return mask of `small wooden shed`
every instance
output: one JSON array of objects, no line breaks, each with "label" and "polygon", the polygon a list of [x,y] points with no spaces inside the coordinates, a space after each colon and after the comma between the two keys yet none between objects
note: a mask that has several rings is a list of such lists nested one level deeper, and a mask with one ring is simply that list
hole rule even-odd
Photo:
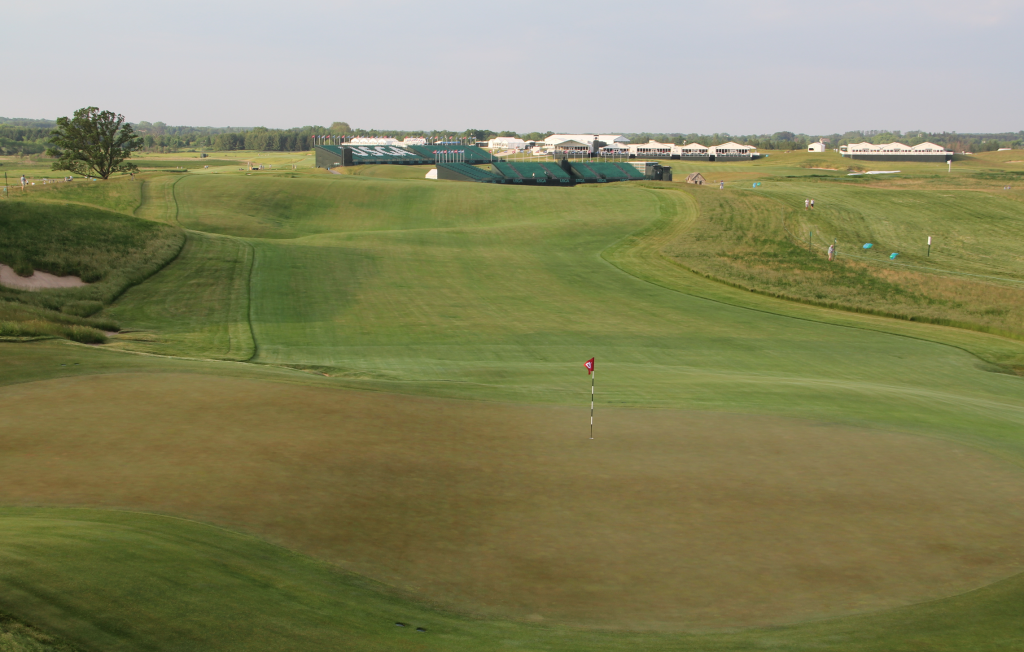
[{"label": "small wooden shed", "polygon": [[702,185],[705,183],[705,179],[699,172],[695,172],[689,174],[686,179],[686,182],[692,184]]}]

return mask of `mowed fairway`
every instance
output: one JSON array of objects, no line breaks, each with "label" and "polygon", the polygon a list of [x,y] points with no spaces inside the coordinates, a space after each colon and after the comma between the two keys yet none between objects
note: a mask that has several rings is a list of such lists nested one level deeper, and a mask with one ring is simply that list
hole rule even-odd
[{"label": "mowed fairway", "polygon": [[[308,556],[301,570],[252,543],[238,563],[257,575],[262,557],[277,569],[252,584],[244,610],[255,622],[275,615],[271,649],[334,647],[348,635],[350,649],[400,649],[393,620],[433,617],[454,639],[422,638],[424,649],[681,649],[809,649],[827,639],[834,649],[898,649],[904,631],[931,645],[979,642],[968,621],[1020,641],[1020,623],[999,608],[1024,601],[1024,384],[969,352],[993,352],[992,360],[1022,360],[1024,343],[989,335],[788,304],[720,285],[647,253],[660,232],[683,238],[699,207],[689,193],[660,186],[524,188],[337,175],[263,176],[199,174],[165,183],[147,179],[137,214],[192,229],[179,258],[103,312],[125,327],[112,344],[96,349],[46,343],[5,346],[0,403],[0,505],[117,508],[182,517],[247,533]],[[201,601],[235,604],[241,594],[203,588],[222,585],[220,562],[209,564],[139,616],[149,631],[118,624],[138,646],[164,647],[191,636],[216,649],[254,647],[258,630],[227,645]],[[132,602],[109,591],[106,606],[91,607],[88,581],[59,608],[17,608],[33,576],[21,560],[0,583],[0,607],[101,645],[78,627]],[[323,597],[339,615],[313,624],[284,587],[314,567],[329,575]],[[41,534],[38,554],[65,555],[60,512],[21,512],[53,529],[52,549]],[[596,439],[588,440],[589,379],[581,363],[593,355],[598,363]],[[339,577],[375,596],[362,611],[332,583]],[[110,544],[97,568],[115,568],[121,543]],[[182,624],[166,642],[158,638],[161,617]],[[61,581],[39,569],[38,579],[58,595]],[[84,515],[88,528],[99,541],[106,526]],[[140,517],[140,529],[172,527]],[[188,529],[197,542],[218,538]],[[765,626],[735,634],[707,633]]]},{"label": "mowed fairway", "polygon": [[86,505],[183,515],[253,533],[402,589],[419,598],[481,615],[623,629],[699,629],[775,624],[928,600],[972,589],[1024,570],[1024,475],[1018,467],[963,445],[823,423],[711,413],[619,409],[603,412],[602,436],[592,442],[580,434],[581,410],[374,394],[205,376],[116,374],[36,383],[6,388],[0,395],[0,425],[5,435],[0,500],[6,504]]}]

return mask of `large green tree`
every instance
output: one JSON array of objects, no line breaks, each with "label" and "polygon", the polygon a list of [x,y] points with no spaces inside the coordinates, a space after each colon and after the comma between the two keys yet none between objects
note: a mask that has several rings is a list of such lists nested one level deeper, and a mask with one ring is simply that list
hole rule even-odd
[{"label": "large green tree", "polygon": [[52,164],[52,170],[64,170],[84,176],[91,176],[106,179],[114,172],[132,172],[138,170],[134,164],[125,162],[134,151],[143,147],[143,139],[136,135],[130,123],[125,122],[124,116],[107,111],[101,111],[96,107],[86,107],[76,111],[73,118],[62,117],[57,119],[57,126],[50,138],[51,147],[46,153],[59,159]]}]

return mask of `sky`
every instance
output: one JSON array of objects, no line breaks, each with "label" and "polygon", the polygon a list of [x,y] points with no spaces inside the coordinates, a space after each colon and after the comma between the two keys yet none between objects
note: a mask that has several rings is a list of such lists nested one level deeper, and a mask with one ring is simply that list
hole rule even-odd
[{"label": "sky", "polygon": [[787,131],[817,135],[857,130],[996,132],[1024,130],[1024,0],[879,0],[811,1],[517,0],[513,2],[401,0],[194,1],[148,2],[52,0],[44,4],[0,0],[3,27],[0,49],[7,73],[0,91],[0,116],[51,119],[90,105],[124,114],[129,121],[161,121],[170,125],[298,127],[342,121],[366,129],[478,129],[583,133],[656,132],[753,134]]}]

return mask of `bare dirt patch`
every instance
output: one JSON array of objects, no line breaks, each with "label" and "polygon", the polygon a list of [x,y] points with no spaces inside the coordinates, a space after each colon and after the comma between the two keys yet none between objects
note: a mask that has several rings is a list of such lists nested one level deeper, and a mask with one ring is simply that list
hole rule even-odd
[{"label": "bare dirt patch", "polygon": [[588,410],[418,398],[193,375],[133,374],[69,378],[0,388],[0,503],[105,506],[181,515],[244,530],[399,587],[418,597],[485,615],[598,627],[674,630],[764,625],[889,607],[961,593],[1024,570],[1024,471],[985,453],[947,441],[781,418],[677,411],[600,410],[595,441],[587,440]]},{"label": "bare dirt patch", "polygon": [[12,268],[6,265],[0,264],[0,285],[16,289],[34,291],[46,289],[84,287],[89,284],[77,276],[56,276],[43,271],[34,270],[32,276],[26,277],[19,276]]}]

